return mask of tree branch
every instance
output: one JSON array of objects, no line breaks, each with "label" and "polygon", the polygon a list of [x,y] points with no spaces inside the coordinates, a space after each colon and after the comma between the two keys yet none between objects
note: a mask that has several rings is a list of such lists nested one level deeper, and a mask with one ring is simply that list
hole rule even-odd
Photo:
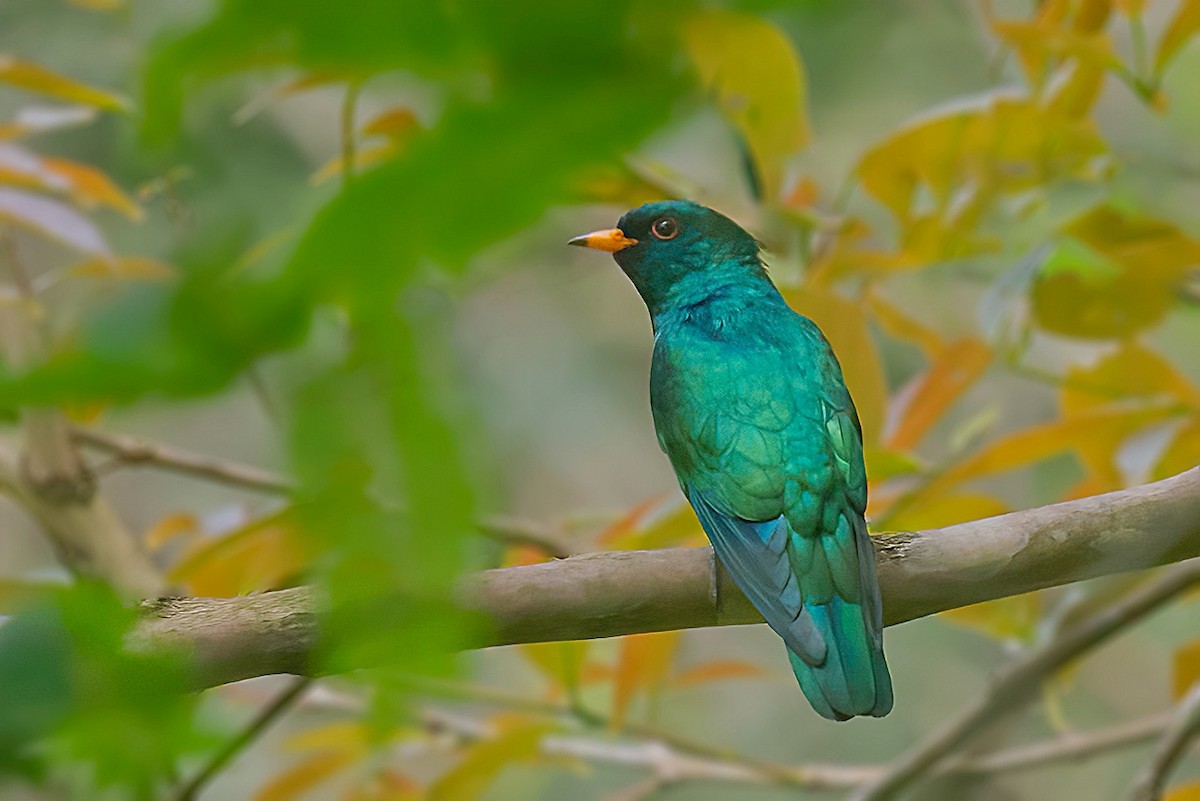
[{"label": "tree branch", "polygon": [[[71,438],[68,423],[61,410],[49,408],[28,408],[20,410],[24,436],[14,474],[0,475],[0,490],[8,493],[40,522],[63,564],[77,574],[106,580],[127,597],[141,597],[166,591],[166,581],[131,532],[124,526],[107,500],[96,492],[94,477],[81,458]],[[32,284],[19,257],[14,239],[6,229],[0,227],[0,261],[7,263],[10,282],[0,286],[0,356],[10,369],[23,369],[39,362],[45,349],[44,310],[33,293]]]},{"label": "tree branch", "polygon": [[1200,734],[1200,682],[1196,682],[1179,704],[1173,719],[1160,740],[1153,757],[1136,779],[1129,795],[1130,801],[1156,801],[1162,797],[1164,785],[1171,770],[1186,751],[1193,738]]},{"label": "tree branch", "polygon": [[[1200,469],[1145,486],[930,531],[890,534],[874,538],[887,625],[962,606],[1098,576],[1147,568],[1200,556]],[[709,548],[676,548],[655,551],[598,553],[548,563],[491,570],[465,577],[458,590],[463,606],[486,613],[495,623],[491,634],[480,646],[617,636],[631,633],[759,622],[761,618],[716,565]],[[309,662],[318,638],[318,607],[311,589],[293,588],[243,597],[167,599],[146,603],[146,618],[131,640],[135,648],[179,648],[191,657],[193,685],[202,688],[274,672],[309,674],[317,667]]]},{"label": "tree branch", "polygon": [[1137,586],[1116,602],[1080,621],[1043,646],[1028,652],[1003,667],[987,691],[976,698],[953,718],[898,760],[885,774],[850,796],[851,801],[883,801],[894,797],[949,754],[993,723],[998,715],[1011,710],[1034,695],[1044,679],[1080,654],[1098,644],[1120,629],[1136,621],[1200,581],[1200,559],[1193,559],[1174,566],[1151,582]]},{"label": "tree branch", "polygon": [[[291,495],[297,488],[288,478],[264,469],[189,451],[143,438],[75,426],[70,431],[75,441],[111,455],[121,464],[148,465],[237,488],[279,495]],[[556,558],[565,558],[578,552],[574,547],[552,532],[529,522],[505,517],[492,517],[479,522],[478,528],[485,536],[507,544],[529,546]]]}]

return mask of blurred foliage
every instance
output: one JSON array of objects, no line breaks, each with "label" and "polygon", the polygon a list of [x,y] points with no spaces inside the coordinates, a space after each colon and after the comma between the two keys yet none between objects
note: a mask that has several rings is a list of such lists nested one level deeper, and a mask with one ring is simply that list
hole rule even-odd
[{"label": "blurred foliage", "polygon": [[[281,421],[297,486],[285,506],[213,530],[190,512],[168,515],[144,535],[173,584],[186,594],[229,595],[313,582],[330,601],[322,669],[387,666],[363,678],[374,704],[294,737],[295,764],[260,784],[259,801],[287,801],[340,776],[351,799],[480,799],[512,763],[549,767],[538,744],[561,728],[557,718],[517,710],[489,718],[477,736],[455,743],[450,767],[420,780],[387,762],[387,748],[438,740],[417,718],[376,725],[404,702],[407,675],[450,671],[449,655],[479,632],[449,601],[451,579],[483,561],[473,535],[481,486],[489,485],[488,449],[473,436],[480,399],[465,392],[450,325],[454,304],[484,258],[564,204],[605,203],[621,208],[683,193],[697,180],[633,155],[651,137],[711,108],[728,124],[728,145],[744,166],[743,196],[710,198],[718,206],[749,202],[775,263],[805,268],[776,274],[788,301],[820,324],[838,352],[864,424],[874,530],[935,528],[1008,511],[1011,503],[986,480],[1070,454],[1074,482],[1042,499],[1078,497],[1173,474],[1200,462],[1200,364],[1175,364],[1158,333],[1199,301],[1200,219],[1167,219],[1152,200],[1120,189],[1115,177],[1138,166],[1110,141],[1096,111],[1111,84],[1135,98],[1146,127],[1170,107],[1163,79],[1200,31],[1200,3],[1171,3],[1150,43],[1143,17],[1158,3],[1046,0],[1011,18],[980,4],[980,48],[997,48],[997,90],[935,106],[893,130],[880,130],[837,185],[803,159],[814,136],[812,77],[792,34],[798,9],[830,14],[831,4],[652,2],[297,3],[280,0],[224,0],[148,48],[127,96],[39,64],[35,47],[0,54],[0,84],[26,97],[0,123],[0,240],[9,269],[34,273],[23,299],[51,320],[47,357],[30,367],[6,348],[0,390],[4,412],[50,405],[95,419],[111,406],[225,394],[275,354],[305,352],[304,378],[281,390]],[[0,769],[33,784],[123,788],[135,797],[158,797],[215,742],[176,664],[133,664],[120,646],[134,615],[106,590],[86,584],[60,588],[15,576],[0,583],[0,604],[17,615],[0,629]],[[231,84],[244,102],[238,125],[307,92],[340,92],[341,146],[301,175],[309,210],[268,226],[264,216],[183,219],[179,187],[224,163],[206,142],[214,123],[189,117],[190,96]],[[726,658],[685,665],[678,632],[627,636],[614,649],[579,642],[521,646],[549,701],[583,716],[582,698],[608,705],[599,723],[617,732],[688,687],[764,676],[756,662]],[[585,548],[635,549],[704,542],[683,500],[655,496],[593,531]],[[943,617],[989,637],[1028,644],[1043,634],[1052,603],[1037,594],[960,609]],[[1000,370],[1050,389],[1058,412],[1003,430],[972,391]],[[138,177],[110,175],[105,164],[54,154],[54,133],[98,124],[127,131]],[[986,283],[973,324],[947,331],[926,311],[936,290]],[[162,225],[170,244],[148,256],[111,245],[112,212],[143,230]],[[137,20],[143,9],[117,0],[75,0],[73,13]],[[1196,642],[1177,651],[1173,684],[1179,695],[1200,676]],[[94,296],[85,313],[56,321],[56,292],[73,285]],[[921,273],[936,273],[915,305],[898,286]],[[421,102],[382,79],[399,76],[436,102]],[[508,565],[545,557],[524,546],[502,555]],[[278,85],[257,95],[249,87],[265,74]],[[380,108],[357,114],[369,94]]]}]

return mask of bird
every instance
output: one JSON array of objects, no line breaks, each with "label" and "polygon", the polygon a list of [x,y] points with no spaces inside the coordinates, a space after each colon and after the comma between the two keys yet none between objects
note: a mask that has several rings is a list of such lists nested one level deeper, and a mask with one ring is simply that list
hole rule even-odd
[{"label": "bird", "polygon": [[815,323],[791,309],[766,272],[761,243],[729,217],[690,200],[671,200],[648,203],[623,214],[616,227],[569,239],[568,244],[609,252],[645,302],[655,334],[650,377],[651,412],[658,440],[720,563],[785,645],[798,684],[816,712],[831,720],[887,715],[893,707],[893,689],[883,650],[882,606],[872,547],[865,520],[867,487],[860,422],[833,349]]}]

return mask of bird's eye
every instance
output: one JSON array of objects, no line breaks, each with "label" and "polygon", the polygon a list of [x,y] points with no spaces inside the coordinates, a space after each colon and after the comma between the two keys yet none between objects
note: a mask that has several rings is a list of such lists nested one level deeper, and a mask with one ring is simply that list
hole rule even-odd
[{"label": "bird's eye", "polygon": [[668,217],[657,219],[651,226],[651,232],[658,240],[669,240],[674,238],[678,235],[679,229],[675,219]]}]

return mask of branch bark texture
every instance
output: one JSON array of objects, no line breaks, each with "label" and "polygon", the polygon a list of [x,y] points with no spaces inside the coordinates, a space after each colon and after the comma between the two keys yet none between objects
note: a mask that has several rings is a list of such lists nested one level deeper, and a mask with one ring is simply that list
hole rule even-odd
[{"label": "branch bark texture", "polygon": [[[874,538],[886,623],[892,625],[949,609],[1103,575],[1140,570],[1200,556],[1200,471],[1200,467],[1165,480],[1131,489],[934,530],[884,534]],[[606,637],[642,632],[760,622],[761,618],[717,565],[709,548],[675,548],[655,551],[596,553],[536,565],[494,569],[466,577],[458,589],[462,605],[488,615],[496,625],[481,646]],[[317,668],[311,657],[319,638],[317,598],[308,588],[295,588],[230,599],[181,598],[147,602],[145,623],[135,632],[133,646],[144,649],[180,648],[191,655],[196,687],[207,687],[269,673],[312,674]]]}]

